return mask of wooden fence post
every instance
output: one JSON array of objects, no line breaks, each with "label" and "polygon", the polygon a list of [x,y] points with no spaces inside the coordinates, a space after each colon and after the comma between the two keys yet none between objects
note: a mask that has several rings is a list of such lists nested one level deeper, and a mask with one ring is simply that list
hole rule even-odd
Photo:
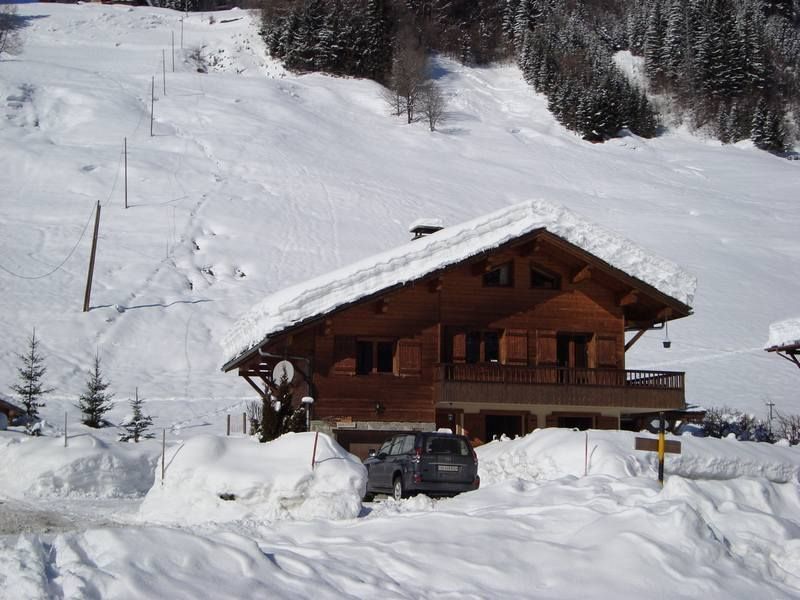
[{"label": "wooden fence post", "polygon": [[242,433],[247,436],[247,417],[246,412],[242,412]]},{"label": "wooden fence post", "polygon": [[226,435],[230,437],[230,433],[231,417],[229,413],[226,417]]}]

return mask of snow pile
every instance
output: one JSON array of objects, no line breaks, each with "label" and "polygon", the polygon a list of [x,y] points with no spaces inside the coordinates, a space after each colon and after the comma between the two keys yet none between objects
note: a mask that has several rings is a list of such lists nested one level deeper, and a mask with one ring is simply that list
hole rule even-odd
[{"label": "snow pile", "polygon": [[44,497],[51,496],[104,498],[136,497],[144,495],[153,483],[153,468],[160,449],[159,444],[153,441],[136,444],[126,444],[105,441],[94,434],[86,433],[69,437],[68,447],[64,447],[64,438],[31,437],[9,432],[0,436],[0,479],[3,483],[2,491],[9,494]]},{"label": "snow pile", "polygon": [[[633,450],[635,437],[657,437],[650,434],[618,431],[595,431],[583,432],[561,429],[543,429],[514,440],[493,442],[478,448],[480,481],[485,485],[512,479],[535,481],[556,479],[566,476],[583,476],[585,471],[586,443],[588,433],[588,473],[592,475],[602,474],[618,478],[652,476],[657,470],[656,453]],[[797,481],[800,470],[800,448],[723,439],[667,436],[682,443],[681,455],[667,454],[665,467],[667,474],[702,480],[726,480],[747,477],[759,477],[778,483]]]},{"label": "snow pile", "polygon": [[766,349],[791,346],[800,345],[800,317],[799,317],[772,323],[769,328],[769,338],[765,347]]},{"label": "snow pile", "polygon": [[420,279],[428,274],[504,244],[531,232],[544,229],[598,257],[610,265],[654,287],[663,293],[691,306],[696,286],[695,278],[670,261],[651,254],[627,239],[581,218],[566,208],[541,200],[531,200],[508,207],[438,232],[293,286],[269,296],[236,322],[223,341],[227,361],[259,344],[263,339],[288,327],[393,286]]},{"label": "snow pile", "polygon": [[309,520],[318,518],[349,519],[357,517],[361,509],[361,499],[365,490],[366,471],[358,459],[345,451],[327,435],[319,434],[315,467],[312,472],[311,464],[315,433],[285,434],[271,443],[261,444],[250,438],[232,438],[204,435],[191,438],[166,456],[166,476],[162,486],[158,464],[157,480],[143,501],[140,512],[142,519],[149,522],[190,524],[234,521],[248,518],[273,521],[286,519]]}]

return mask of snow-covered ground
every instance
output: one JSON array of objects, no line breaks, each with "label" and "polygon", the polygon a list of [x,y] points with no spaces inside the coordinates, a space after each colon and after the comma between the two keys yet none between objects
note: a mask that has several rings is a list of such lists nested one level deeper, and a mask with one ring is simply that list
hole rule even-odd
[{"label": "snow-covered ground", "polygon": [[[1,454],[21,463],[17,469],[3,465],[2,482],[15,481],[0,497],[0,598],[376,598],[640,598],[649,594],[672,598],[787,598],[800,596],[800,448],[682,436],[682,455],[667,457],[665,487],[659,488],[654,454],[633,451],[635,433],[542,429],[517,440],[497,441],[478,448],[482,488],[451,499],[433,500],[422,495],[399,502],[384,500],[343,512],[350,495],[363,491],[363,468],[321,435],[317,469],[311,471],[312,434],[292,434],[264,446],[250,439],[197,436],[168,446],[162,485],[158,442],[111,446],[109,429],[90,433],[79,427],[65,448],[51,438],[28,438],[14,432],[0,432]],[[135,461],[111,470],[99,466],[121,460],[122,454],[145,457],[146,467]],[[118,498],[115,490],[137,490],[146,471],[150,490]],[[40,486],[44,478],[63,481],[59,489]]]},{"label": "snow-covered ground", "polygon": [[[375,83],[317,75],[293,76],[265,56],[254,17],[244,11],[189,15],[184,21],[182,51],[180,13],[159,9],[96,5],[25,4],[18,7],[25,20],[23,54],[0,60],[0,279],[4,292],[0,297],[0,382],[14,382],[16,359],[34,325],[47,357],[49,385],[55,388],[44,414],[54,423],[77,417],[73,406],[96,348],[120,401],[110,420],[118,422],[136,385],[159,426],[222,432],[226,411],[241,412],[241,401],[253,394],[236,376],[221,373],[221,339],[235,320],[272,292],[406,242],[408,224],[424,216],[452,225],[523,200],[540,199],[563,206],[680,265],[699,279],[694,316],[670,325],[671,350],[663,350],[659,332],[648,333],[628,355],[629,367],[687,371],[687,401],[708,406],[726,404],[763,415],[768,399],[782,412],[800,412],[796,370],[762,349],[767,324],[795,314],[800,285],[799,205],[800,162],[780,159],[743,144],[724,146],[677,130],[651,141],[628,137],[600,145],[587,144],[559,126],[546,111],[545,99],[532,93],[514,66],[473,69],[438,59],[435,72],[450,99],[449,119],[436,134],[389,116]],[[95,202],[103,202],[99,244],[90,313],[81,313]],[[123,207],[122,144],[127,137],[129,209]],[[155,134],[150,137],[150,91],[155,76]],[[209,65],[207,74],[198,73],[192,56],[200,53]],[[166,96],[161,78],[163,49],[166,53]],[[174,74],[170,44],[172,31],[176,41]]]}]

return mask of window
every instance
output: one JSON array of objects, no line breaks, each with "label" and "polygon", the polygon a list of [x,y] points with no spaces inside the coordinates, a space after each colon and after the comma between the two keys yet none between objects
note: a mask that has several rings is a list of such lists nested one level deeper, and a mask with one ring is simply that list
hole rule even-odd
[{"label": "window", "polygon": [[415,436],[413,435],[403,435],[396,438],[391,450],[391,455],[404,455],[413,452]]},{"label": "window", "polygon": [[509,263],[502,264],[483,275],[483,285],[486,287],[513,287],[513,262],[507,262]]},{"label": "window", "polygon": [[555,290],[560,289],[561,285],[560,278],[559,276],[540,267],[532,265],[530,269],[530,286],[534,289],[551,289]]},{"label": "window", "polygon": [[466,334],[466,348],[465,363],[499,362],[499,336],[498,332],[492,331],[471,331]]},{"label": "window", "polygon": [[466,443],[461,437],[429,437],[425,449],[425,454],[447,454],[454,455],[467,456],[471,453]]},{"label": "window", "polygon": [[356,374],[362,375],[374,373],[393,373],[394,342],[385,340],[358,340],[356,343]]}]

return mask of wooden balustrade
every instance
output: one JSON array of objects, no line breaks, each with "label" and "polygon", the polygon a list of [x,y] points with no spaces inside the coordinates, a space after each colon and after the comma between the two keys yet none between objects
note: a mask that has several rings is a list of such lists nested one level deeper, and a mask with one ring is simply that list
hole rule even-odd
[{"label": "wooden balustrade", "polygon": [[517,384],[527,385],[548,384],[576,385],[580,386],[633,387],[651,389],[684,390],[684,373],[640,370],[569,368],[550,366],[525,367],[488,363],[486,364],[441,364],[439,372],[440,381],[447,382]]}]

